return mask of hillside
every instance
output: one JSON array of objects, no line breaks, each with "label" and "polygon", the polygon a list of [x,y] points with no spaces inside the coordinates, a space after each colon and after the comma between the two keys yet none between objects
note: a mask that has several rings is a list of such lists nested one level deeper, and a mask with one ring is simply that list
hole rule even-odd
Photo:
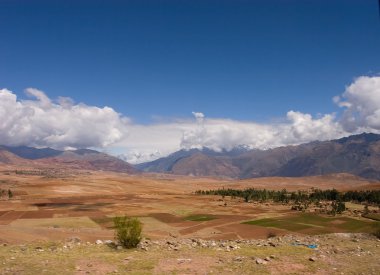
[{"label": "hillside", "polygon": [[43,168],[45,167],[54,168],[64,168],[90,170],[99,170],[119,172],[134,173],[135,169],[131,165],[124,161],[110,155],[93,150],[85,149],[66,151],[55,150],[50,148],[42,148],[42,149],[24,146],[16,147],[0,146],[0,164],[10,164],[18,166],[23,166]]},{"label": "hillside", "polygon": [[359,135],[355,135],[335,140],[320,142],[319,141],[293,146],[288,146],[265,150],[253,150],[240,152],[237,154],[217,153],[209,149],[200,150],[194,149],[188,151],[182,150],[172,154],[166,158],[162,158],[152,162],[135,166],[143,171],[170,173],[184,175],[211,176],[217,176],[239,178],[247,178],[277,176],[295,177],[343,173],[349,173],[354,175],[371,179],[380,179],[380,135],[376,134],[363,133]]}]

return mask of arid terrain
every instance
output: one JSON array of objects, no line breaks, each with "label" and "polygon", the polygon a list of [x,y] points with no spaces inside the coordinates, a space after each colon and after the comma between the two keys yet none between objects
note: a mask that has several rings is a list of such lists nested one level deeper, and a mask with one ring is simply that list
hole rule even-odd
[{"label": "arid terrain", "polygon": [[[195,195],[194,191],[224,188],[244,189],[249,187],[279,190],[286,188],[290,190],[307,190],[313,187],[324,189],[333,188],[340,190],[379,189],[380,185],[378,181],[370,181],[346,174],[299,178],[262,178],[246,180],[227,180],[153,174],[141,175],[129,175],[121,173],[69,170],[59,173],[48,173],[44,170],[37,171],[27,167],[16,171],[15,167],[3,165],[0,172],[1,189],[12,189],[13,198],[0,200],[0,243],[8,245],[0,248],[0,259],[4,261],[0,269],[0,273],[33,274],[35,269],[26,270],[23,266],[35,265],[39,266],[42,255],[46,252],[46,246],[52,245],[64,254],[65,243],[74,240],[83,246],[71,248],[78,253],[78,261],[86,265],[91,253],[99,257],[103,252],[114,260],[126,256],[119,251],[112,252],[111,248],[98,248],[91,246],[98,240],[114,240],[112,217],[116,215],[125,215],[137,217],[143,222],[143,237],[150,242],[157,242],[157,247],[146,251],[136,254],[126,253],[136,259],[152,253],[150,263],[145,269],[140,266],[136,267],[136,273],[151,273],[166,274],[172,272],[182,274],[204,274],[213,270],[219,273],[212,263],[220,258],[224,264],[234,261],[234,257],[243,257],[242,264],[228,264],[233,272],[239,267],[247,268],[250,248],[259,256],[263,254],[286,254],[286,249],[298,256],[296,263],[288,262],[295,268],[288,268],[290,273],[306,272],[313,273],[317,271],[306,256],[306,263],[299,265],[297,261],[300,252],[312,257],[316,251],[303,247],[295,247],[290,244],[298,239],[321,234],[371,232],[376,222],[359,216],[353,217],[344,215],[333,217],[323,217],[291,210],[289,205],[270,203],[246,203],[240,198]],[[232,253],[226,258],[225,250],[226,246],[219,243],[229,240],[265,240],[269,236],[285,237],[290,235],[297,236],[286,242],[281,241],[279,248],[262,246],[266,252],[260,250],[256,243],[253,248],[248,244],[244,244],[241,255],[231,246]],[[190,247],[186,242],[191,240],[218,241],[215,245],[203,245],[211,251],[198,250],[185,250],[185,255],[175,253],[177,246]],[[251,259],[253,265],[258,270],[244,269],[244,273],[278,273],[287,256],[269,268],[265,268]],[[9,251],[18,251],[20,246],[33,254],[38,246],[44,251],[19,261],[7,261],[13,254]],[[374,237],[364,237],[373,258],[380,252],[379,244]],[[98,275],[115,271],[129,273],[134,273],[133,265],[124,270],[119,268],[109,268],[110,263],[105,262],[106,268],[97,270]],[[271,218],[280,225],[268,226],[264,224],[246,224],[250,221],[259,221]],[[77,272],[75,262],[69,262],[66,274]],[[60,266],[56,262],[60,256],[49,255],[46,259],[53,265]],[[358,245],[350,240],[343,245],[357,249]],[[177,259],[185,258],[178,272]],[[166,240],[174,240],[180,244],[167,245]],[[156,255],[160,247],[165,249],[165,254]],[[379,268],[379,264],[374,262],[367,268]],[[322,268],[321,273],[329,273],[328,268]],[[334,238],[329,236],[328,240],[333,243]],[[363,208],[359,204],[350,207]],[[20,253],[19,257],[26,257],[24,253]],[[312,238],[311,242],[319,242]],[[346,236],[343,240],[352,238]],[[368,245],[372,242],[377,245]],[[91,261],[90,265],[96,267]]]}]

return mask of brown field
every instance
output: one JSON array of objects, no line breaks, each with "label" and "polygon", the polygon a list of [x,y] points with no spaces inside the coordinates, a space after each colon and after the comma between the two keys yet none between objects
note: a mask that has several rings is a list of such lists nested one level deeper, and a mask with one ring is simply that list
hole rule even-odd
[{"label": "brown field", "polygon": [[[116,215],[125,215],[139,217],[144,225],[144,236],[155,239],[171,236],[186,237],[197,237],[206,239],[265,238],[270,231],[280,235],[290,232],[284,229],[242,224],[247,221],[266,218],[294,215],[286,205],[244,203],[241,199],[222,198],[218,196],[197,196],[192,193],[200,189],[204,190],[222,188],[246,188],[250,187],[271,189],[306,190],[314,186],[322,189],[335,188],[339,190],[380,188],[380,183],[366,180],[349,175],[336,175],[317,177],[295,178],[264,178],[244,180],[233,180],[209,178],[200,178],[166,175],[133,175],[99,172],[86,172],[74,174],[64,177],[51,178],[35,175],[17,175],[11,172],[11,167],[4,167],[0,171],[1,189],[11,188],[15,195],[11,200],[0,200],[0,241],[11,243],[22,243],[39,240],[62,240],[76,235],[84,240],[113,239],[112,217]],[[187,220],[186,217],[197,214],[212,215],[212,219],[203,221]],[[304,234],[315,231],[317,227],[303,229]]]}]

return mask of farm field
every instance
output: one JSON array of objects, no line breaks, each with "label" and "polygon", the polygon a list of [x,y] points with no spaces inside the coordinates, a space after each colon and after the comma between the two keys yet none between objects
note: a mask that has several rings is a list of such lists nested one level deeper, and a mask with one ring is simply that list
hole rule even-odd
[{"label": "farm field", "polygon": [[[125,215],[137,217],[143,222],[143,235],[151,239],[159,239],[173,236],[186,238],[221,239],[239,239],[266,238],[269,233],[284,235],[289,233],[310,234],[349,232],[371,232],[378,222],[374,220],[360,217],[351,217],[339,216],[334,218],[291,211],[289,205],[266,203],[246,203],[241,199],[227,197],[223,199],[219,196],[200,196],[193,194],[197,190],[205,190],[221,188],[246,188],[250,187],[271,189],[306,190],[312,187],[329,188],[334,187],[339,190],[377,188],[380,183],[368,181],[348,175],[341,175],[301,178],[266,178],[236,181],[223,179],[186,177],[166,175],[132,175],[98,172],[86,172],[59,178],[49,178],[32,175],[17,175],[4,169],[0,174],[3,189],[10,188],[14,194],[13,199],[0,201],[0,242],[13,243],[22,243],[41,240],[58,241],[75,236],[87,241],[94,241],[98,239],[113,239],[112,217],[116,215]],[[359,205],[352,205],[356,208],[364,207]]]},{"label": "farm field", "polygon": [[[155,174],[147,175],[130,175],[115,173],[81,171],[58,177],[49,177],[12,173],[12,167],[4,167],[0,174],[0,183],[3,190],[12,189],[13,198],[0,200],[0,274],[224,274],[359,274],[375,274],[380,267],[377,260],[380,250],[380,244],[376,237],[369,234],[379,223],[373,213],[370,218],[341,215],[334,217],[290,210],[290,206],[276,203],[247,203],[241,198],[201,195],[196,195],[194,191],[224,188],[244,189],[252,187],[272,189],[305,190],[318,186],[323,189],[335,188],[339,190],[363,189],[376,189],[380,186],[378,182],[368,181],[348,175],[338,175],[302,178],[266,178],[236,181],[224,179],[188,177]],[[105,244],[114,239],[112,218],[117,215],[137,216],[143,224],[143,242],[140,248],[128,250],[119,250]],[[364,206],[350,203],[350,209],[359,210]],[[312,250],[307,245],[318,246]],[[364,259],[355,264],[351,264],[358,259]]]}]

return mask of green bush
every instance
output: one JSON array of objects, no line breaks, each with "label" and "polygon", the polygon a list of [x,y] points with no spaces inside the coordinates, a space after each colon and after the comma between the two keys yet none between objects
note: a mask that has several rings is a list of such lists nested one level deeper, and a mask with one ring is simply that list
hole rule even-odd
[{"label": "green bush", "polygon": [[113,219],[115,231],[115,239],[125,248],[133,248],[137,247],[137,246],[141,240],[142,226],[141,222],[136,218],[130,218],[126,216],[122,216],[124,217],[114,217]]}]

